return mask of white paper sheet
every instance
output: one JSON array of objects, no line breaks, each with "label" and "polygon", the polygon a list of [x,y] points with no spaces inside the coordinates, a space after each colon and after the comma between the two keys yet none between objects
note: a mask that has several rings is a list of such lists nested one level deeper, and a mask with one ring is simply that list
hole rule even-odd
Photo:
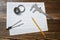
[{"label": "white paper sheet", "polygon": [[[7,29],[10,25],[11,26],[20,20],[23,20],[21,22],[16,25],[23,23],[24,23],[24,24],[18,27],[13,28],[9,30],[11,36],[12,35],[25,34],[29,33],[40,32],[37,27],[36,27],[32,21],[32,16],[37,22],[39,26],[40,24],[40,28],[44,31],[48,31],[47,22],[46,16],[41,13],[40,14],[37,10],[34,14],[32,10],[31,12],[30,10],[33,4],[34,6],[35,2],[7,2],[7,27],[6,27]],[[25,8],[25,12],[21,13],[21,15],[16,15],[13,10],[15,6],[16,7],[21,4],[22,6],[23,4]],[[44,2],[36,2],[36,3],[38,6],[39,8],[40,6],[45,13],[45,9]]]}]

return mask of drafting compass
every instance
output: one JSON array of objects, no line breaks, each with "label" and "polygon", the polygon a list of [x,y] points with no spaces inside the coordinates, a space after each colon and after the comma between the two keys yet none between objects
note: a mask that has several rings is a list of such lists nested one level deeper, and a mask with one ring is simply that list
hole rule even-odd
[{"label": "drafting compass", "polygon": [[[17,24],[20,23],[22,20],[19,20],[19,21],[12,25],[13,25],[8,27],[7,30],[9,30],[16,27],[18,27],[24,24],[24,23],[22,23],[18,25]],[[17,25],[17,26],[16,25]]]}]

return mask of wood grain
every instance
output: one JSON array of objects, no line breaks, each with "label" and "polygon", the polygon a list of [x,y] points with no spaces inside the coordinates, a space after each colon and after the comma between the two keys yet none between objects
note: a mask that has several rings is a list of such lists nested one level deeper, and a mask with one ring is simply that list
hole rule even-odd
[{"label": "wood grain", "polygon": [[[54,21],[52,21],[52,20],[47,18],[48,28],[49,30],[45,32],[46,36],[48,39],[49,40],[60,40],[60,0],[23,0],[23,2],[45,2],[45,7],[47,14],[48,14],[54,18]],[[11,40],[16,39],[21,40],[44,40],[42,36],[39,32],[35,33],[26,34],[20,35],[11,36],[9,35],[9,31],[6,30],[6,11],[5,13],[6,9],[6,6],[5,9],[5,11],[2,10],[1,12],[0,10],[0,40]],[[13,0],[13,2],[22,2],[22,0]],[[5,0],[5,2],[10,1],[11,3],[11,0]],[[12,38],[13,39],[11,39],[11,38]]]}]

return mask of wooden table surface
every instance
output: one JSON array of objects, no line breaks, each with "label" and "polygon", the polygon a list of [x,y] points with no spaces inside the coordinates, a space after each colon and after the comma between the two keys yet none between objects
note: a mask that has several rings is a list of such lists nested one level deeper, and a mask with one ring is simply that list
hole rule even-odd
[{"label": "wooden table surface", "polygon": [[[47,14],[48,14],[54,18],[54,21],[52,21],[52,20],[47,18],[48,26],[48,31],[45,32],[46,36],[49,40],[60,40],[60,0],[23,0],[23,2],[45,2],[45,7]],[[0,11],[0,39],[3,40],[10,40],[9,38],[14,38],[12,39],[11,40],[16,39],[21,40],[44,40],[40,32],[27,34],[19,35],[11,36],[10,37],[9,32],[10,31],[6,30],[6,6],[4,11],[2,11],[4,10]],[[22,2],[22,0],[13,0],[15,2]],[[4,2],[10,1],[12,0],[4,0],[6,1]]]}]

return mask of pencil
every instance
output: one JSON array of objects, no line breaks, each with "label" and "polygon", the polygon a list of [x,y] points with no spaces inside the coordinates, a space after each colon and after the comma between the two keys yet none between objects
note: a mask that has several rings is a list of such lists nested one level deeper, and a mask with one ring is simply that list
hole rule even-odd
[{"label": "pencil", "polygon": [[45,34],[37,23],[33,17],[32,16],[32,20],[35,25],[40,31],[44,38],[46,38]]}]

